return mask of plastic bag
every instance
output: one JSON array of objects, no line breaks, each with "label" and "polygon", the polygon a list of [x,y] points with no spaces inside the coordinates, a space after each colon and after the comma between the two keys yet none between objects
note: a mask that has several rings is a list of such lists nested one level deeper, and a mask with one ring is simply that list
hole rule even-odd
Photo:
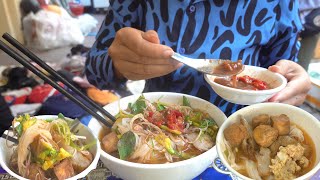
[{"label": "plastic bag", "polygon": [[98,22],[94,17],[88,14],[85,14],[81,15],[77,17],[78,23],[79,26],[81,30],[84,35],[87,35],[97,26]]},{"label": "plastic bag", "polygon": [[25,39],[28,46],[35,49],[42,50],[46,50],[55,48],[65,46],[76,44],[82,44],[84,40],[84,37],[78,24],[77,20],[73,18],[61,7],[61,15],[56,13],[44,10],[39,11],[35,14],[31,13],[24,17],[23,22],[23,30]]}]

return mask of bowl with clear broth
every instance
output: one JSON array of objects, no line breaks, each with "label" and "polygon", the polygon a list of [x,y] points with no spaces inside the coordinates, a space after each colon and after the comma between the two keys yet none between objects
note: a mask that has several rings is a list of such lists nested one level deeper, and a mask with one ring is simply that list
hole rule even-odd
[{"label": "bowl with clear broth", "polygon": [[[101,159],[105,165],[115,174],[121,178],[133,180],[148,179],[158,180],[163,179],[191,179],[197,176],[210,166],[216,153],[215,142],[215,138],[218,128],[227,119],[222,111],[212,104],[206,101],[196,97],[184,94],[164,92],[153,92],[139,95],[128,96],[106,106],[105,109],[117,117],[117,121],[113,125],[112,130],[106,129],[96,120],[92,119],[88,125],[90,129],[94,129],[95,135],[99,137],[102,146]],[[111,147],[105,146],[113,144]],[[200,140],[204,141],[201,144]]]}]

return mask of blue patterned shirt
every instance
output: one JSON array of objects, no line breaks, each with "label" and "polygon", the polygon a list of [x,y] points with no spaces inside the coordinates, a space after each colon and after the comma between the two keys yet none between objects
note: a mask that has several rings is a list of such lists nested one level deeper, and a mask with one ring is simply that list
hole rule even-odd
[{"label": "blue patterned shirt", "polygon": [[[297,1],[292,0],[173,0],[111,0],[109,10],[98,34],[97,39],[90,52],[86,64],[86,72],[89,82],[103,89],[114,88],[124,83],[115,77],[111,58],[108,55],[108,48],[114,40],[115,34],[121,27],[133,27],[143,31],[154,30],[158,33],[162,44],[169,46],[175,51],[192,58],[216,58],[236,60],[242,59],[244,64],[265,67],[275,64],[280,59],[296,60],[299,47],[297,39],[301,26],[299,18]],[[242,107],[224,100],[216,94],[205,80],[203,74],[184,66],[167,75],[147,80],[144,92],[159,91],[184,93],[196,96],[212,102],[228,115]]]}]

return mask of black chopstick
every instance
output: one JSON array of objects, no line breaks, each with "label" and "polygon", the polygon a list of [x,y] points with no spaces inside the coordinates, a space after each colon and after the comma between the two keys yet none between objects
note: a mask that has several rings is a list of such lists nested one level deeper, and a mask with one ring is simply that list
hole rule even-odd
[{"label": "black chopstick", "polygon": [[36,63],[45,70],[50,73],[53,77],[57,79],[63,83],[69,88],[82,98],[85,100],[91,105],[98,111],[101,111],[99,112],[113,121],[115,121],[115,120],[114,116],[113,116],[103,108],[90,99],[89,97],[84,94],[78,89],[74,86],[67,80],[61,76],[52,68],[48,65],[42,60],[29,50],[25,47],[19,42],[7,33],[4,33],[2,37],[6,40],[12,45],[19,50],[25,55],[30,58],[30,59]]},{"label": "black chopstick", "polygon": [[13,142],[14,144],[18,144],[18,139],[10,136],[3,133],[1,137],[8,140],[9,141]]},{"label": "black chopstick", "polygon": [[12,49],[12,48],[7,45],[2,41],[0,39],[0,49],[1,49],[10,56],[32,72],[38,76],[68,98],[78,105],[94,117],[99,121],[108,127],[110,127],[113,125],[103,117],[98,114],[89,107],[87,106],[72,95],[63,88],[57,83],[48,77],[42,72],[29,62],[23,57]]}]

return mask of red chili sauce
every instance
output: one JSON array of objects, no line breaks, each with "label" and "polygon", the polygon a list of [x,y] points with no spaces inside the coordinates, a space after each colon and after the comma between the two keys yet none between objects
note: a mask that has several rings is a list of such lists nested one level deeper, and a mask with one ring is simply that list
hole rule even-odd
[{"label": "red chili sauce", "polygon": [[263,90],[270,89],[270,86],[264,81],[254,78],[251,77],[247,75],[243,76],[238,76],[240,77],[235,76],[227,77],[228,78],[219,77],[215,78],[214,82],[215,82],[222,85],[234,88],[246,90]]},{"label": "red chili sauce", "polygon": [[159,127],[163,126],[161,125],[166,125],[169,129],[173,130],[177,130],[181,132],[182,132],[185,127],[184,118],[185,118],[183,114],[178,110],[172,109],[167,109],[159,112],[161,112],[161,115],[157,114],[153,114],[155,113],[152,111],[148,111],[148,113],[147,120],[152,123]]}]

